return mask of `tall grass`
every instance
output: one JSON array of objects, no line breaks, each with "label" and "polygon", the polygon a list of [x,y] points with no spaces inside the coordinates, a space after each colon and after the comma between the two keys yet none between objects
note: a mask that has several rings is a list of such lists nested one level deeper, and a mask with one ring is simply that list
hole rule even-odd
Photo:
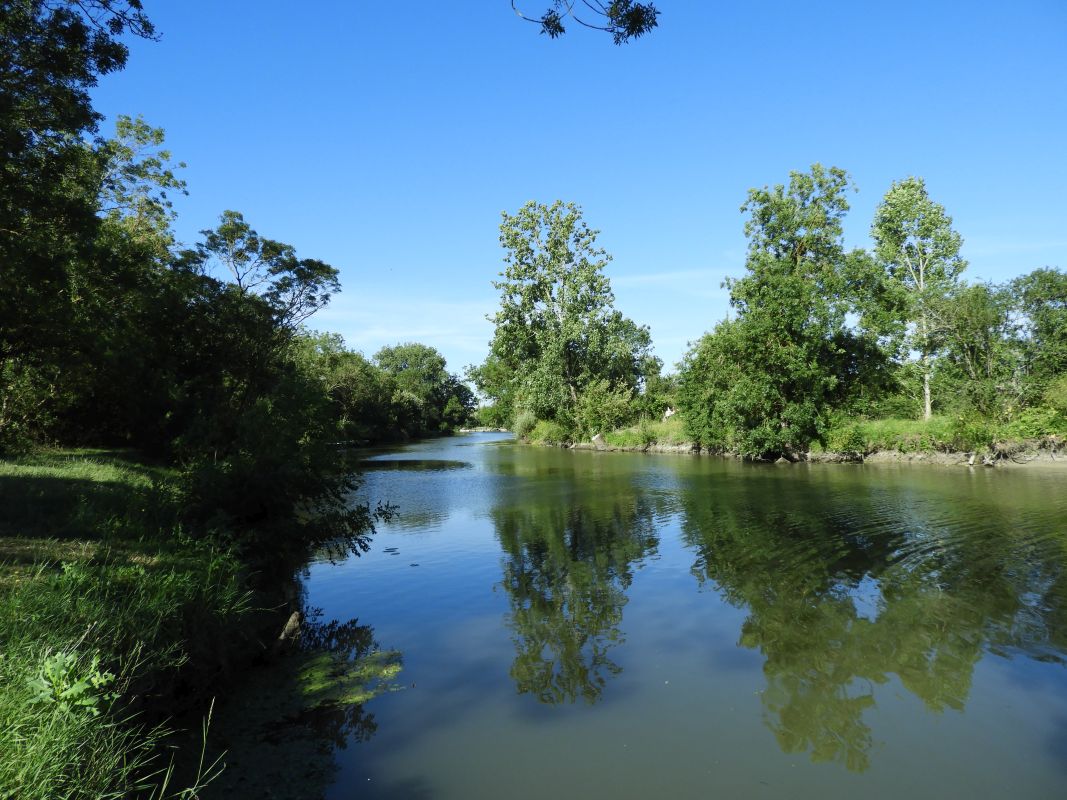
[{"label": "tall grass", "polygon": [[646,447],[654,445],[681,445],[687,443],[687,439],[681,415],[675,415],[665,420],[643,420],[636,425],[608,432],[604,437],[608,444],[617,447]]},{"label": "tall grass", "polygon": [[177,521],[177,503],[166,472],[99,453],[39,454],[16,462],[0,462],[0,739],[0,798],[85,798],[182,796],[187,788],[173,788],[161,748],[165,734],[160,712],[190,687],[208,685],[226,670],[226,657],[239,639],[249,606],[240,563],[229,553],[183,536]]}]

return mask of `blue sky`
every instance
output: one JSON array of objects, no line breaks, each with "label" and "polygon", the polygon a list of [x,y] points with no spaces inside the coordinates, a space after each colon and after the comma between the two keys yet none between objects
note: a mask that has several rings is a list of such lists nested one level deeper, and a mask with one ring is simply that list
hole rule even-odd
[{"label": "blue sky", "polygon": [[[922,175],[933,198],[945,206],[964,238],[969,279],[1000,281],[1045,265],[1067,268],[1067,9],[1064,0],[839,2],[659,0],[660,26],[650,37],[617,48],[606,35],[576,28],[554,42],[514,16],[508,0],[350,0],[301,4],[276,0],[146,0],[146,9],[163,36],[160,42],[133,42],[127,70],[102,80],[93,97],[104,115],[139,114],[165,131],[176,158],[186,161],[190,195],[177,203],[179,237],[190,244],[226,209],[239,209],[261,234],[294,244],[300,255],[323,259],[339,268],[344,291],[310,326],[343,334],[349,345],[370,355],[383,345],[416,340],[439,348],[454,372],[485,357],[497,295],[491,284],[503,266],[497,235],[501,211],[516,211],[526,200],[578,202],[614,259],[607,269],[620,311],[651,328],[657,352],[669,367],[728,310],[722,278],[743,272],[745,243],[739,209],[749,187],[778,183],[815,162],[847,168],[858,186],[846,227],[848,245],[866,246],[873,210],[893,179]],[[519,0],[538,13],[550,0]]]}]

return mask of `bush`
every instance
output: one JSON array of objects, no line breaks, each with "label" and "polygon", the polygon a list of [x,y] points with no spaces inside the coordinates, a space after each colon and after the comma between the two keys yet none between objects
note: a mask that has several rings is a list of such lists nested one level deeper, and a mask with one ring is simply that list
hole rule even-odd
[{"label": "bush", "polygon": [[1067,431],[1067,418],[1055,409],[1047,406],[1024,409],[1017,417],[1003,427],[1001,433],[1006,437],[1023,439],[1038,438],[1046,435],[1060,433]]},{"label": "bush", "polygon": [[605,378],[589,383],[578,402],[577,416],[581,434],[591,436],[616,429],[632,419],[634,413],[631,406],[633,397],[631,389],[624,387],[613,387]]},{"label": "bush", "polygon": [[538,421],[529,436],[530,440],[535,443],[553,445],[561,445],[569,443],[571,439],[566,429],[558,423],[547,421]]},{"label": "bush", "polygon": [[834,427],[826,434],[826,446],[829,451],[840,453],[854,453],[865,454],[869,452],[866,436],[860,424],[852,423],[839,427]]},{"label": "bush", "polygon": [[516,415],[511,427],[513,432],[519,439],[526,439],[538,423],[537,419],[533,412],[526,410],[520,410]]},{"label": "bush", "polygon": [[949,429],[949,443],[953,449],[966,452],[987,450],[991,449],[997,436],[996,426],[987,418],[974,412],[958,414],[953,420]]}]

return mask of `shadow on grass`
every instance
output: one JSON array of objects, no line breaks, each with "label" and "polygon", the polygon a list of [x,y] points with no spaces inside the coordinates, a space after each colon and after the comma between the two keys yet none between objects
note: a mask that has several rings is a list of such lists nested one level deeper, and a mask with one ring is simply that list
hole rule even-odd
[{"label": "shadow on grass", "polygon": [[[99,541],[167,539],[179,521],[178,491],[166,470],[130,461],[124,455],[92,456],[64,451],[30,455],[15,461],[0,461],[0,537],[15,537],[20,540],[46,539]],[[24,549],[20,544],[10,556],[18,557]]]}]

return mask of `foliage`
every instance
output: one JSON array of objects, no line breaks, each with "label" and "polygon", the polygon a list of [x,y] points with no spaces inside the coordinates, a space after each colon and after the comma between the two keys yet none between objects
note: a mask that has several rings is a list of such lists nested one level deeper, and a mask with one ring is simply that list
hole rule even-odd
[{"label": "foliage", "polygon": [[1022,402],[1020,379],[1021,360],[1015,343],[1016,329],[1013,318],[1012,297],[1007,289],[984,284],[958,285],[944,298],[944,308],[937,311],[943,327],[943,355],[937,371],[937,384],[947,389],[946,393],[954,397],[956,408],[971,409],[984,416],[1011,415]]},{"label": "foliage", "polygon": [[572,19],[581,26],[610,33],[616,45],[622,44],[652,31],[658,24],[659,12],[653,3],[644,3],[631,0],[614,0],[604,3],[581,0],[582,7],[576,11],[577,0],[553,0],[552,5],[538,18],[526,17],[517,5],[518,0],[511,0],[512,8],[521,19],[539,24],[542,33],[554,39],[565,33],[564,20]]},{"label": "foliage", "polygon": [[1060,375],[1067,374],[1067,273],[1058,269],[1045,268],[1036,270],[1013,281],[1010,286],[1016,304],[1021,326],[1021,355],[1023,362],[1025,396],[1030,400],[1036,400]]},{"label": "foliage", "polygon": [[217,263],[229,274],[241,295],[258,293],[273,311],[280,326],[292,330],[329,302],[331,295],[340,291],[337,269],[317,259],[298,259],[293,246],[260,236],[245,220],[241,213],[227,209],[220,217],[220,224],[214,229],[201,231],[205,241],[198,245],[196,255],[202,264]]},{"label": "foliage", "polygon": [[746,277],[728,282],[737,319],[721,323],[697,343],[683,362],[679,397],[690,436],[703,446],[758,457],[805,451],[811,441],[822,437],[830,410],[881,379],[885,357],[872,339],[846,327],[846,316],[857,307],[850,278],[858,259],[847,256],[842,245],[842,219],[849,207],[845,194],[852,184],[844,171],[815,164],[809,173],[791,173],[789,185],[751,190],[742,210],[750,213],[744,229],[749,240]]},{"label": "foliage", "polygon": [[598,379],[590,383],[580,396],[576,410],[576,415],[580,432],[588,437],[609,431],[619,427],[633,417],[632,405],[633,395],[631,388],[613,387],[606,379]]},{"label": "foliage", "polygon": [[534,443],[557,446],[570,443],[572,439],[570,434],[563,426],[555,422],[542,420],[537,422],[528,435],[530,441]]},{"label": "foliage", "polygon": [[476,403],[473,393],[458,377],[447,373],[445,359],[435,348],[411,342],[381,349],[373,358],[378,367],[394,379],[397,391],[411,398],[410,417],[405,427],[410,436],[421,436],[451,432],[467,423]]},{"label": "foliage", "polygon": [[680,445],[691,444],[691,439],[687,433],[681,414],[677,414],[666,420],[641,419],[637,425],[608,432],[603,436],[608,444],[615,447],[632,448],[644,448],[655,445]]},{"label": "foliage", "polygon": [[[85,0],[79,3],[42,0],[7,0],[0,14],[0,83],[3,87],[0,112],[0,264],[0,377],[0,448],[40,432],[35,416],[38,409],[48,404],[56,390],[57,363],[70,349],[77,349],[82,332],[76,323],[82,275],[98,230],[97,195],[104,168],[101,151],[85,145],[85,138],[94,134],[100,117],[91,107],[89,93],[99,77],[122,68],[127,56],[124,34],[151,37],[155,34],[138,0]],[[26,398],[27,386],[41,390],[38,397]]]},{"label": "foliage", "polygon": [[45,658],[36,677],[29,680],[28,684],[33,693],[33,702],[56,705],[65,711],[83,710],[95,716],[100,714],[100,703],[117,699],[117,694],[105,690],[116,680],[113,672],[101,670],[99,655],[93,655],[88,664],[82,664],[77,654],[72,652],[59,652]]},{"label": "foliage", "polygon": [[878,260],[884,266],[887,289],[883,295],[885,301],[899,311],[899,321],[907,325],[909,349],[918,350],[923,382],[923,417],[929,419],[932,413],[930,382],[933,360],[940,348],[945,301],[967,263],[959,256],[963,238],[952,228],[952,221],[942,206],[931,201],[922,178],[909,177],[892,185],[877,210],[871,231]]},{"label": "foliage", "polygon": [[475,411],[473,417],[475,424],[482,427],[493,428],[507,428],[510,423],[503,409],[495,404],[486,404],[478,407]]},{"label": "foliage", "polygon": [[518,438],[523,439],[527,438],[538,422],[536,416],[533,412],[524,409],[518,412],[515,416],[511,426],[513,432]]},{"label": "foliage", "polygon": [[651,357],[649,329],[636,325],[613,308],[614,298],[603,270],[610,258],[596,243],[596,232],[587,227],[577,206],[556,201],[551,207],[529,202],[514,215],[503,214],[500,240],[506,252],[504,279],[493,284],[501,293],[501,307],[492,319],[496,325],[489,356],[483,364],[469,372],[481,392],[514,416],[519,408],[528,409],[540,419],[559,423],[572,434],[583,424],[578,417],[579,399],[595,381],[605,381],[611,392],[635,391],[647,375],[658,373],[659,362]]}]

